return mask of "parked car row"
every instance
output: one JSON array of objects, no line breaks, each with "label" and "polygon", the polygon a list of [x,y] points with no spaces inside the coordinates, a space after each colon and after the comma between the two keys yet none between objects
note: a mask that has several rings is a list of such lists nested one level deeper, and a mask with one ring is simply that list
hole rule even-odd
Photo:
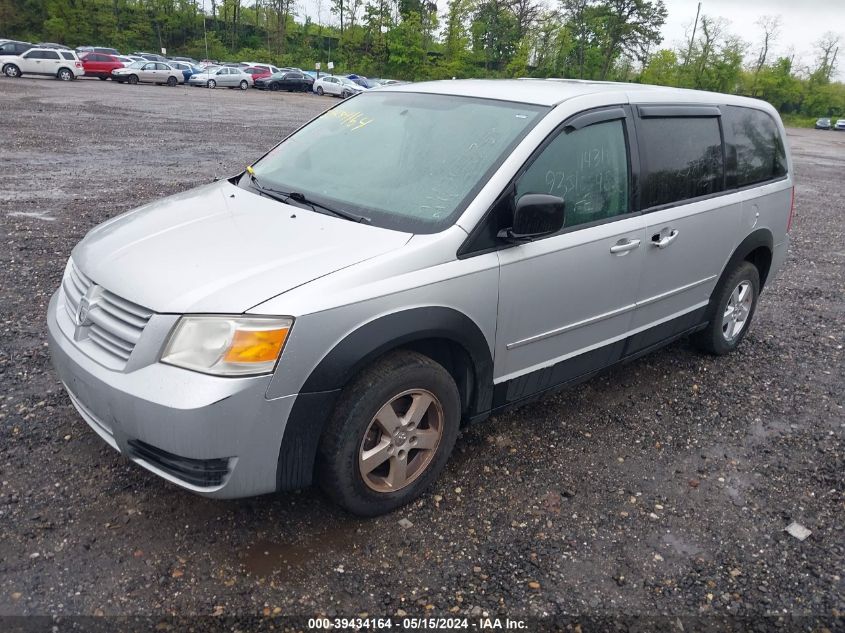
[{"label": "parked car row", "polygon": [[845,131],[845,118],[839,119],[833,124],[831,119],[826,117],[822,117],[817,120],[815,125],[815,129],[832,130],[841,131]]},{"label": "parked car row", "polygon": [[263,62],[219,62],[212,60],[198,61],[189,57],[165,57],[157,54],[139,51],[124,56],[114,47],[80,46],[73,50],[61,44],[47,43],[36,45],[25,42],[0,39],[0,72],[9,77],[28,75],[54,76],[63,80],[71,80],[83,75],[130,84],[149,83],[173,86],[181,84],[211,88],[224,87],[246,90],[250,87],[271,91],[312,92],[344,98],[388,84],[403,83],[393,80],[368,78],[360,75],[325,75],[292,67],[281,68]]}]

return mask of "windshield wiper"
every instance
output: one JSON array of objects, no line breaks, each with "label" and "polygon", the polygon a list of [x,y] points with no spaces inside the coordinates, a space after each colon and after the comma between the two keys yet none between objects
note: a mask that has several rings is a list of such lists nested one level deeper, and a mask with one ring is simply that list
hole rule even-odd
[{"label": "windshield wiper", "polygon": [[356,222],[369,224],[371,222],[370,218],[356,214],[320,203],[310,199],[301,192],[288,192],[269,187],[260,183],[254,173],[248,171],[251,182],[256,189],[268,196],[284,203],[288,203],[291,199],[295,202],[309,206],[314,211],[319,208],[336,216]]},{"label": "windshield wiper", "polygon": [[300,192],[291,192],[289,195],[290,199],[309,206],[316,211],[315,207],[322,209],[338,217],[344,218],[355,222],[368,224],[371,222],[370,218],[352,213],[345,210],[332,207],[310,199]]},{"label": "windshield wiper", "polygon": [[248,171],[249,177],[252,184],[258,191],[278,201],[286,203],[291,197],[291,193],[268,187],[260,183],[254,173]]}]

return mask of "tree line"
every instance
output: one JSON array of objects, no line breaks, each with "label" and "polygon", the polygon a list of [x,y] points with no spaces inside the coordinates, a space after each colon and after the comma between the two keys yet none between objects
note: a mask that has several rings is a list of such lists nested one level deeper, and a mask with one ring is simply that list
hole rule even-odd
[{"label": "tree line", "polygon": [[783,25],[779,17],[761,17],[748,41],[731,32],[726,20],[702,14],[687,42],[675,48],[665,46],[660,33],[668,15],[663,0],[552,0],[450,0],[443,15],[433,0],[316,0],[316,15],[301,16],[295,0],[206,0],[204,9],[199,0],[0,0],[0,36],[36,41],[54,41],[72,45],[107,45],[126,51],[167,49],[169,53],[224,60],[260,60],[312,69],[315,62],[333,61],[338,70],[410,80],[475,77],[557,77],[640,82],[741,94],[766,99],[786,114],[810,116],[845,116],[845,85],[835,80],[841,37],[830,32],[816,42],[811,62],[796,60],[794,55],[774,55]]}]

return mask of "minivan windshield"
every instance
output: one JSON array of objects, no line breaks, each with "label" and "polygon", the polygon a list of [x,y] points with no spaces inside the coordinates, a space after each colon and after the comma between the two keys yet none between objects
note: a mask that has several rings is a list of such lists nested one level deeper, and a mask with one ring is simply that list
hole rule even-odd
[{"label": "minivan windshield", "polygon": [[[486,180],[547,109],[540,106],[468,97],[419,93],[375,91],[357,96],[326,112],[278,145],[253,166],[256,181],[263,187],[300,194],[308,199],[367,218],[373,225],[415,233],[434,233],[442,230],[454,222]],[[246,177],[240,182],[246,187],[250,186],[250,179]]]}]

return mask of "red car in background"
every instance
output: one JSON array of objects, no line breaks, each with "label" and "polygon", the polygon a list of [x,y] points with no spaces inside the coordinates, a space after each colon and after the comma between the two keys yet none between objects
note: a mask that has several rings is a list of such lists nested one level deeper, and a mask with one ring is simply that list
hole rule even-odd
[{"label": "red car in background", "polygon": [[276,72],[279,72],[279,69],[271,65],[255,64],[241,69],[244,72],[253,76],[253,82],[258,79],[266,78]]},{"label": "red car in background", "polygon": [[108,79],[111,75],[112,70],[123,68],[124,64],[116,57],[112,55],[101,53],[92,52],[80,57],[85,72],[85,76],[95,76],[102,80]]}]

